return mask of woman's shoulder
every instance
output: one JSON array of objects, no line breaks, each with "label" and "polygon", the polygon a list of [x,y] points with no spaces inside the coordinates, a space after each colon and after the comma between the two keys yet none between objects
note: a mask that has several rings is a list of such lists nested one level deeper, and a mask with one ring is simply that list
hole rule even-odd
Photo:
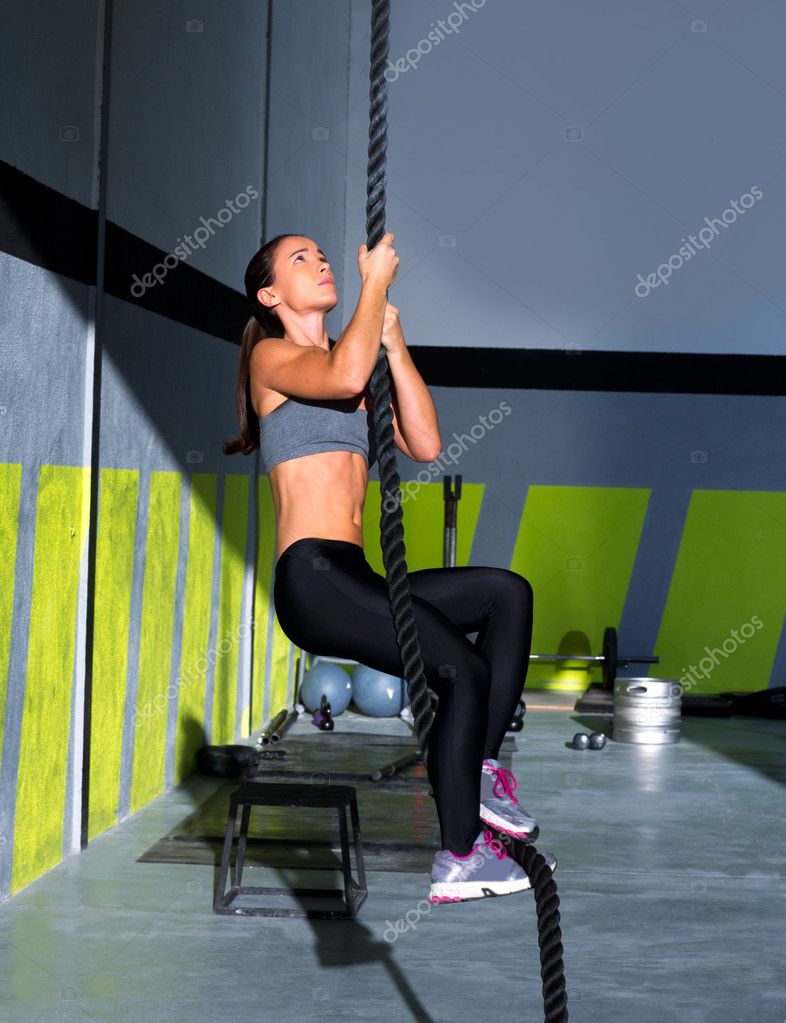
[{"label": "woman's shoulder", "polygon": [[282,338],[270,336],[259,340],[252,349],[249,360],[249,387],[251,404],[258,419],[262,418],[286,399],[285,395],[265,385],[261,378],[261,365],[259,361],[259,354],[263,345],[278,342],[291,343]]}]

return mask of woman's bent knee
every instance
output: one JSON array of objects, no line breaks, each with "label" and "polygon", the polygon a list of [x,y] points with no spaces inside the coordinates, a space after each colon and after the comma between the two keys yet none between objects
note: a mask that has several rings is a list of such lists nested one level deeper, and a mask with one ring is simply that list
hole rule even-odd
[{"label": "woman's bent knee", "polygon": [[527,578],[512,569],[498,569],[495,578],[501,600],[509,601],[515,606],[532,606],[534,598],[533,588]]}]

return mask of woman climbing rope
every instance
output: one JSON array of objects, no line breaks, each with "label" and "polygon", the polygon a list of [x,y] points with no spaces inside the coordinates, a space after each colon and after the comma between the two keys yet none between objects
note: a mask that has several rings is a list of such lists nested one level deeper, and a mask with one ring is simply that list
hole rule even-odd
[{"label": "woman climbing rope", "polygon": [[[284,632],[296,646],[321,654],[352,659],[388,674],[401,675],[402,665],[384,577],[374,571],[363,554],[362,517],[370,467],[376,459],[374,432],[368,418],[373,405],[368,383],[382,345],[386,349],[393,385],[391,393],[396,446],[409,458],[425,463],[437,457],[441,444],[435,405],[407,350],[396,309],[386,301],[400,263],[389,232],[371,250],[361,244],[357,257],[362,286],[355,313],[336,342],[328,336],[324,318],[338,302],[328,259],[309,237],[278,234],[257,251],[246,269],[245,286],[252,312],[242,337],[236,408],[242,434],[224,445],[225,452],[250,454],[259,446],[263,471],[268,474],[276,517],[276,561],[273,592],[275,611]],[[537,824],[515,797],[516,779],[499,764],[498,753],[518,702],[528,666],[532,626],[532,590],[526,579],[507,568],[467,567],[415,571],[407,575],[427,683],[439,699],[429,739],[428,773],[436,803],[442,845],[433,858],[430,901],[459,901],[513,893],[530,887],[530,878],[488,829],[526,840],[537,836]],[[557,861],[543,853],[552,871]],[[477,631],[474,644],[466,635]]]}]

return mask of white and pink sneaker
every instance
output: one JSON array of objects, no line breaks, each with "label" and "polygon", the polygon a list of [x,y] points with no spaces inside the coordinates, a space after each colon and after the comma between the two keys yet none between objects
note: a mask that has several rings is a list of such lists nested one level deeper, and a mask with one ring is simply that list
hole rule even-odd
[{"label": "white and pink sneaker", "polygon": [[[529,889],[531,885],[530,878],[520,865],[506,852],[501,841],[493,838],[491,830],[481,830],[470,853],[460,857],[447,849],[438,850],[432,864],[429,902],[433,904],[456,902],[510,894]],[[550,852],[541,852],[552,872],[558,863]]]},{"label": "white and pink sneaker", "polygon": [[539,828],[536,820],[523,808],[513,793],[519,784],[512,771],[504,769],[498,760],[486,758],[482,766],[480,816],[483,822],[499,831],[525,841],[534,841],[538,836]]}]

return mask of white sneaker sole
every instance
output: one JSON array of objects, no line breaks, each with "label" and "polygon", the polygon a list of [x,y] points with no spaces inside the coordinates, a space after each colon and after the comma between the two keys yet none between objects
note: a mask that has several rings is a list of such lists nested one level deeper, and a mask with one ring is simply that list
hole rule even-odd
[{"label": "white sneaker sole", "polygon": [[500,816],[481,804],[480,813],[480,817],[483,822],[499,830],[518,838],[528,838],[537,830],[537,826],[528,832],[511,826],[511,822],[507,819]]},{"label": "white sneaker sole", "polygon": [[[447,883],[432,883],[429,894],[429,902],[434,904],[450,902],[457,902],[496,896],[508,895],[531,889],[531,882],[529,876],[523,878],[506,881],[474,881]],[[553,864],[548,864],[553,874],[557,864],[556,857]]]},{"label": "white sneaker sole", "polygon": [[529,878],[525,878],[513,881],[441,883],[431,885],[429,896],[429,903],[458,902],[495,896],[509,895],[529,889],[531,885]]}]

